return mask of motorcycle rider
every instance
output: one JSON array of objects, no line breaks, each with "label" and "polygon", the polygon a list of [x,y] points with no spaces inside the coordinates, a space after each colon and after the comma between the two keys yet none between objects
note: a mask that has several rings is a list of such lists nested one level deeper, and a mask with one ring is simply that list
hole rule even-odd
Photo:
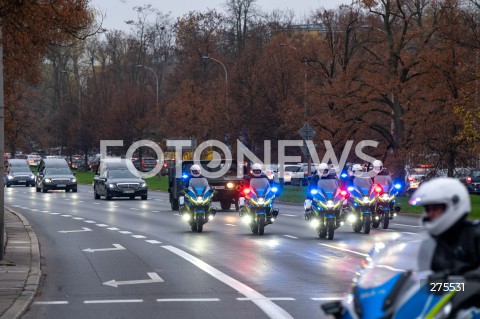
[{"label": "motorcycle rider", "polygon": [[372,171],[376,173],[376,175],[382,176],[386,176],[390,175],[390,172],[385,168],[384,167],[382,161],[378,160],[375,160],[372,164]]},{"label": "motorcycle rider", "polygon": [[[452,178],[436,178],[420,185],[411,198],[410,204],[423,206],[424,210],[421,220],[421,224],[424,228],[437,243],[433,256],[431,267],[434,274],[430,276],[429,282],[438,282],[450,275],[463,276],[467,285],[469,280],[480,280],[480,222],[467,220],[467,216],[471,211],[471,204],[469,194],[466,188],[459,180]],[[462,309],[478,306],[478,301],[469,300],[462,305]],[[477,312],[480,316],[480,308],[476,308]]]},{"label": "motorcycle rider", "polygon": [[[254,163],[251,168],[250,173],[244,179],[244,184],[243,184],[246,188],[250,187],[250,181],[253,179],[259,179],[264,178],[270,185],[271,187],[272,183],[272,180],[268,179],[268,178],[262,171],[262,167],[259,163]],[[272,217],[272,210],[271,210],[267,212],[267,217],[270,218]],[[273,212],[275,218],[277,214],[278,216],[278,211]]]},{"label": "motorcycle rider", "polygon": [[314,176],[310,179],[307,194],[307,198],[304,204],[305,210],[305,219],[308,220],[310,219],[312,212],[309,208],[313,199],[313,195],[311,193],[312,190],[317,189],[318,185],[318,181],[322,179],[337,179],[335,172],[331,172],[331,171],[327,163],[321,163],[318,167]]},{"label": "motorcycle rider", "polygon": [[[206,180],[206,184],[209,185],[207,180],[201,173],[201,169],[200,165],[196,164],[193,164],[190,168],[190,174],[188,178],[183,180],[185,181],[183,182],[184,190],[185,194],[190,186],[190,184],[192,180],[197,179],[204,179]],[[212,210],[212,214],[214,215],[216,214],[215,210],[211,207],[209,208]],[[180,210],[180,214],[182,214],[182,210]]]},{"label": "motorcycle rider", "polygon": [[312,199],[312,195],[311,195],[310,191],[317,188],[318,182],[321,179],[336,179],[336,173],[332,173],[329,168],[328,164],[324,163],[320,163],[316,171],[316,174],[310,178],[308,191],[307,194],[307,199]]}]

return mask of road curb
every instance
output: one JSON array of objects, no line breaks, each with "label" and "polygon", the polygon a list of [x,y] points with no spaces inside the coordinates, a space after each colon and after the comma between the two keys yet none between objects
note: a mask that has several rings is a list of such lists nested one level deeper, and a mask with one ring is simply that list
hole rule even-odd
[{"label": "road curb", "polygon": [[25,217],[8,206],[4,206],[6,210],[15,215],[20,219],[25,230],[30,240],[30,250],[31,254],[30,269],[29,273],[26,279],[24,288],[21,294],[6,311],[1,318],[9,319],[12,318],[20,318],[26,311],[31,304],[38,289],[41,276],[40,259],[40,252],[38,239],[33,229]]}]

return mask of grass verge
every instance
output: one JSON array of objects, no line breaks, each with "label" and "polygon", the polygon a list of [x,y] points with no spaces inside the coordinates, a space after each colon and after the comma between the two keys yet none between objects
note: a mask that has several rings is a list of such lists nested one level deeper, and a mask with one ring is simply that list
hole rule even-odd
[{"label": "grass verge", "polygon": [[[285,202],[298,203],[302,203],[306,198],[306,194],[307,188],[295,186],[285,185],[283,190],[278,199]],[[408,203],[409,197],[402,196],[397,198],[398,204],[399,202],[402,208],[401,212],[415,214],[419,214],[422,212],[422,208],[418,206],[413,206]],[[472,206],[472,212],[469,217],[475,219],[480,219],[480,195],[470,195]]]}]

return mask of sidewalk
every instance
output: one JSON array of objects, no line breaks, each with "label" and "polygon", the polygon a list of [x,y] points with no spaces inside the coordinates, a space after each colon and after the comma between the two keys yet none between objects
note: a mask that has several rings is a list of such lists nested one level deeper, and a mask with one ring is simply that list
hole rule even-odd
[{"label": "sidewalk", "polygon": [[41,274],[40,267],[40,257],[38,241],[36,236],[26,219],[21,215],[5,207],[5,229],[6,233],[5,244],[5,253],[2,261],[0,261],[0,319],[7,319],[20,318],[32,301],[38,286]]}]

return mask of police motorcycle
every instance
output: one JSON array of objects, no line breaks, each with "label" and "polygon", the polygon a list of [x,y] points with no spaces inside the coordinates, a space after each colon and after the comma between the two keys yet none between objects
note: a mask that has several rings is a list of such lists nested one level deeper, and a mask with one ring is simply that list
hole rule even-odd
[{"label": "police motorcycle", "polygon": [[252,178],[249,187],[243,189],[242,192],[243,197],[238,198],[240,207],[239,211],[239,215],[244,223],[250,226],[252,233],[260,235],[264,235],[264,229],[266,225],[272,224],[277,217],[279,212],[278,208],[273,208],[273,202],[276,196],[278,189],[277,187],[271,187],[267,178]]},{"label": "police motorcycle", "polygon": [[386,246],[382,243],[376,244],[374,249],[363,263],[363,268],[358,271],[356,276],[353,280],[352,289],[342,300],[322,304],[321,307],[326,314],[343,319],[372,319],[389,318],[394,319],[427,318],[437,319],[452,318],[480,318],[480,311],[471,307],[472,302],[478,306],[478,297],[480,293],[480,280],[458,276],[439,276],[435,280],[436,274],[432,275],[430,268],[436,243],[429,235],[423,233],[408,236],[409,238],[392,242]]},{"label": "police motorcycle", "polygon": [[192,231],[200,233],[203,231],[203,225],[214,218],[216,214],[216,209],[212,205],[212,199],[214,194],[214,190],[210,188],[206,178],[194,178],[189,181],[189,187],[179,199],[179,212],[182,217],[182,219],[189,223]]},{"label": "police motorcycle", "polygon": [[375,204],[377,200],[378,193],[381,192],[381,187],[375,187],[371,178],[359,176],[354,178],[353,182],[353,186],[349,186],[347,189],[350,194],[349,205],[350,203],[350,213],[348,214],[347,221],[351,223],[354,232],[359,232],[363,229],[364,234],[369,234],[371,228],[372,218],[372,213],[375,208]]},{"label": "police motorcycle", "polygon": [[388,229],[390,219],[393,219],[401,209],[400,205],[396,201],[396,197],[401,187],[399,183],[394,184],[390,176],[386,175],[382,176],[376,176],[374,179],[375,188],[380,191],[378,194],[378,198],[375,204],[373,217],[372,228],[378,228],[381,222],[383,229]]},{"label": "police motorcycle", "polygon": [[334,179],[320,179],[317,184],[316,188],[310,190],[312,200],[308,199],[304,201],[305,214],[305,218],[317,232],[320,238],[327,238],[331,241],[333,239],[335,230],[344,224],[343,219],[343,215],[344,203],[346,203],[347,191],[340,189],[336,180]]}]

